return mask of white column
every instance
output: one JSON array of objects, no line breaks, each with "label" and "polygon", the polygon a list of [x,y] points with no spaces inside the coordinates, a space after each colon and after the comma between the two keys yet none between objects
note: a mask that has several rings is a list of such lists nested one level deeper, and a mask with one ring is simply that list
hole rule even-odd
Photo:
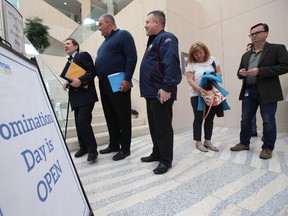
[{"label": "white column", "polygon": [[114,7],[113,0],[105,0],[104,2],[106,3],[107,7],[107,12],[112,15],[114,15]]}]

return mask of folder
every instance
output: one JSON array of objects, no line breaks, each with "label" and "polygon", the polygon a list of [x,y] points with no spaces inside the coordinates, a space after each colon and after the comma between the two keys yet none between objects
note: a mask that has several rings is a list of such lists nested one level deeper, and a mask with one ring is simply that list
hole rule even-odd
[{"label": "folder", "polygon": [[65,66],[60,76],[61,77],[64,79],[65,79],[71,82],[71,78],[78,78],[84,75],[85,73],[86,75],[86,70],[85,70],[74,62],[70,62],[68,61]]},{"label": "folder", "polygon": [[[110,84],[111,87],[113,92],[117,92],[121,90],[120,88],[121,84],[125,77],[125,72],[120,72],[116,73],[113,74],[109,75],[108,76],[108,77]],[[132,88],[133,86],[132,81],[130,84]]]}]

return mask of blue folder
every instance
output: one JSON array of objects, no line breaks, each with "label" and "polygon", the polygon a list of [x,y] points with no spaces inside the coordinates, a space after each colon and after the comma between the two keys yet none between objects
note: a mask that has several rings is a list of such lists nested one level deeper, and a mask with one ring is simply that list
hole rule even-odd
[{"label": "blue folder", "polygon": [[[109,81],[113,92],[117,92],[121,90],[120,88],[121,84],[125,77],[125,72],[117,72],[119,73],[115,73],[108,76]],[[133,87],[132,81],[131,83],[131,87]]]}]

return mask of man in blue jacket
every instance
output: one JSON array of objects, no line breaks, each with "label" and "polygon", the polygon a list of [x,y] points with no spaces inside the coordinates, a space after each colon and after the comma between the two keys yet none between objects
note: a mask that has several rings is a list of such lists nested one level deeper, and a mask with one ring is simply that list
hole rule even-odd
[{"label": "man in blue jacket", "polygon": [[173,141],[174,137],[172,123],[172,116],[173,112],[172,108],[177,92],[177,86],[180,82],[182,78],[178,50],[178,39],[171,33],[164,31],[166,21],[165,14],[161,11],[152,11],[147,16],[145,28],[146,30],[146,35],[149,36],[147,48],[141,63],[140,72],[140,85],[141,97],[145,97],[146,101],[147,113],[150,131],[153,144],[152,152],[150,156],[140,158],[142,162],[148,162],[159,161],[158,166],[152,171],[156,174],[162,174],[167,172],[172,165],[173,155]]}]

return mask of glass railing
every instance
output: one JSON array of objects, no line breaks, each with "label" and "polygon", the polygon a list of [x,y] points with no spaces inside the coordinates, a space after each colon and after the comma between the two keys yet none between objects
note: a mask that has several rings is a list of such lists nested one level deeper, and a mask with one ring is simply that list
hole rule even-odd
[{"label": "glass railing", "polygon": [[114,15],[115,15],[119,12],[125,7],[133,1],[134,0],[117,0],[116,2],[115,0],[111,9],[107,8],[107,4],[105,9],[102,4],[100,8],[96,5],[90,15],[86,18],[84,20],[78,28],[72,33],[71,37],[76,39],[80,44],[83,42],[98,30],[98,20],[100,16],[108,12],[109,11],[113,11]]},{"label": "glass railing", "polygon": [[35,57],[37,61],[38,65],[46,87],[50,101],[51,101],[52,107],[55,113],[61,129],[64,138],[66,138],[67,125],[68,115],[68,93],[65,91],[63,91],[62,84],[62,82],[41,56],[36,50],[27,38],[25,36],[25,47],[26,57],[29,58]]}]

